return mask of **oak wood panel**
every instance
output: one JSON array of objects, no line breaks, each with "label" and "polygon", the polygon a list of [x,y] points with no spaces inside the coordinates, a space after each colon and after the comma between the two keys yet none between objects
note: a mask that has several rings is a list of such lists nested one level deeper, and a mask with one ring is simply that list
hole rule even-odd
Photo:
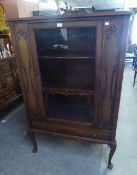
[{"label": "oak wood panel", "polygon": [[21,21],[19,22],[32,23],[41,23],[45,21],[49,21],[54,22],[61,21],[65,22],[66,21],[74,21],[78,22],[78,20],[81,21],[85,21],[85,20],[89,21],[93,20],[95,21],[104,19],[108,20],[106,19],[111,19],[118,18],[124,16],[124,17],[127,16],[127,17],[132,13],[129,11],[109,11],[105,10],[107,11],[103,11],[101,12],[97,11],[94,13],[86,13],[78,14],[72,15],[74,14],[62,15],[55,15],[44,17],[43,16],[28,18],[29,17],[20,18],[8,19],[9,22],[17,22]]},{"label": "oak wood panel", "polygon": [[114,116],[115,106],[114,106],[116,98],[117,85],[117,81],[119,69],[120,59],[121,46],[122,32],[122,19],[118,19],[120,20],[109,20],[109,25],[106,25],[105,27],[105,21],[103,21],[103,26],[102,33],[103,31],[102,46],[101,65],[101,70],[100,83],[101,89],[100,87],[101,92],[100,90],[99,113],[99,127],[108,129],[112,130],[112,123]]},{"label": "oak wood panel", "polygon": [[119,64],[119,71],[117,81],[116,99],[115,102],[114,107],[115,105],[114,117],[112,123],[112,133],[113,131],[112,140],[114,140],[115,139],[117,126],[118,116],[119,110],[120,100],[122,87],[123,75],[125,63],[125,58],[126,48],[126,44],[128,40],[127,36],[128,32],[129,24],[129,18],[124,18],[123,21],[122,36],[120,57]]},{"label": "oak wood panel", "polygon": [[[38,116],[39,116],[39,119],[43,119],[41,118],[43,117],[45,112],[43,107],[43,103],[41,104],[41,101],[43,101],[43,96],[42,98],[40,82],[38,79],[38,75],[39,77],[37,70],[36,71],[35,66],[31,53],[31,47],[29,41],[29,37],[28,33],[27,26],[26,24],[18,24],[14,27],[16,28],[11,28],[16,41],[18,44],[18,48],[17,45],[15,50],[16,50],[15,54],[18,55],[18,61],[17,59],[20,77],[21,85],[24,96],[24,100],[27,107],[27,110],[30,111],[29,116],[30,117],[34,118]],[[38,109],[37,105],[38,106],[40,107]],[[41,105],[39,106],[40,103]]]},{"label": "oak wood panel", "polygon": [[79,136],[66,134],[57,132],[49,131],[37,129],[31,129],[31,133],[32,132],[35,134],[45,135],[49,136],[49,135],[51,136],[60,137],[68,139],[69,139],[73,140],[72,139],[76,140],[89,142],[101,144],[105,144],[109,145],[110,143],[110,141],[106,140],[98,139],[94,138],[86,137]]},{"label": "oak wood panel", "polygon": [[49,123],[47,122],[33,122],[33,126],[35,129],[39,129],[51,132],[58,132],[63,134],[74,135],[82,137],[98,139],[103,140],[110,140],[112,135],[112,132],[107,131],[103,130],[98,131],[97,129],[93,129],[90,127],[81,127],[77,126],[77,128],[73,125],[68,125],[67,123],[65,124],[54,123],[54,121],[53,121]]}]

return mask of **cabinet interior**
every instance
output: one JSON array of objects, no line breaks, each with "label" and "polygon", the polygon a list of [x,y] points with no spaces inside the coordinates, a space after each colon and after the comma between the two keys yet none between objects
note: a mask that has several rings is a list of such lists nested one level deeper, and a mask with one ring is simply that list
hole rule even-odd
[{"label": "cabinet interior", "polygon": [[35,29],[34,33],[35,35],[37,51],[39,65],[41,77],[43,93],[44,101],[46,104],[46,118],[52,118],[71,121],[84,122],[92,123],[94,114],[93,113],[94,100],[95,68],[96,46],[96,27],[84,27],[80,28],[76,27],[74,28],[55,28]]}]

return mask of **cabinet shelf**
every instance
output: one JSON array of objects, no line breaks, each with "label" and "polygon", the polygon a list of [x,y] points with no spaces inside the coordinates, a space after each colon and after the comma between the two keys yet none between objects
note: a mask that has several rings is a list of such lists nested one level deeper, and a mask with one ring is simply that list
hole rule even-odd
[{"label": "cabinet shelf", "polygon": [[73,89],[67,88],[53,88],[43,87],[43,91],[46,91],[47,94],[53,94],[51,95],[56,94],[61,94],[66,96],[70,95],[74,95],[87,96],[92,96],[93,94],[93,90],[78,89],[74,89],[73,87]]},{"label": "cabinet shelf", "polygon": [[71,55],[73,56],[41,56],[38,58],[43,59],[65,59],[63,60],[67,59],[74,60],[80,59],[81,61],[83,59],[84,60],[88,60],[86,59],[91,60],[95,60],[95,57],[85,56],[75,56]]}]

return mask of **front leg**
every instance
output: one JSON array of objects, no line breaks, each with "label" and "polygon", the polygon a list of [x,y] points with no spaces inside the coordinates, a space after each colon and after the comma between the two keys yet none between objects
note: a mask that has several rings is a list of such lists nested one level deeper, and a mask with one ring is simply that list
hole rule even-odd
[{"label": "front leg", "polygon": [[33,144],[33,148],[32,152],[35,153],[37,152],[37,143],[34,133],[30,130],[28,130],[28,135]]},{"label": "front leg", "polygon": [[110,150],[108,164],[108,168],[111,169],[113,168],[113,164],[111,162],[113,156],[115,152],[117,146],[117,142],[115,141],[116,142],[112,142],[110,145],[110,149],[112,150]]}]

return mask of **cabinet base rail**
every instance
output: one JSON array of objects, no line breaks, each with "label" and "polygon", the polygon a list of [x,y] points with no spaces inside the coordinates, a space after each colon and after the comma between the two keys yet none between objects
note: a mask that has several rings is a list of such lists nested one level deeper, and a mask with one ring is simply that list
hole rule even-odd
[{"label": "cabinet base rail", "polygon": [[97,139],[85,137],[78,136],[66,134],[50,131],[47,131],[35,129],[29,129],[28,132],[27,132],[30,139],[33,145],[33,149],[32,152],[35,153],[38,151],[37,141],[35,135],[35,134],[46,135],[57,136],[69,139],[72,139],[84,141],[95,143],[102,144],[106,144],[110,146],[110,151],[108,161],[108,165],[106,166],[110,169],[114,168],[113,167],[113,165],[111,161],[112,161],[112,158],[115,152],[117,146],[117,142],[115,141],[110,141]]}]

